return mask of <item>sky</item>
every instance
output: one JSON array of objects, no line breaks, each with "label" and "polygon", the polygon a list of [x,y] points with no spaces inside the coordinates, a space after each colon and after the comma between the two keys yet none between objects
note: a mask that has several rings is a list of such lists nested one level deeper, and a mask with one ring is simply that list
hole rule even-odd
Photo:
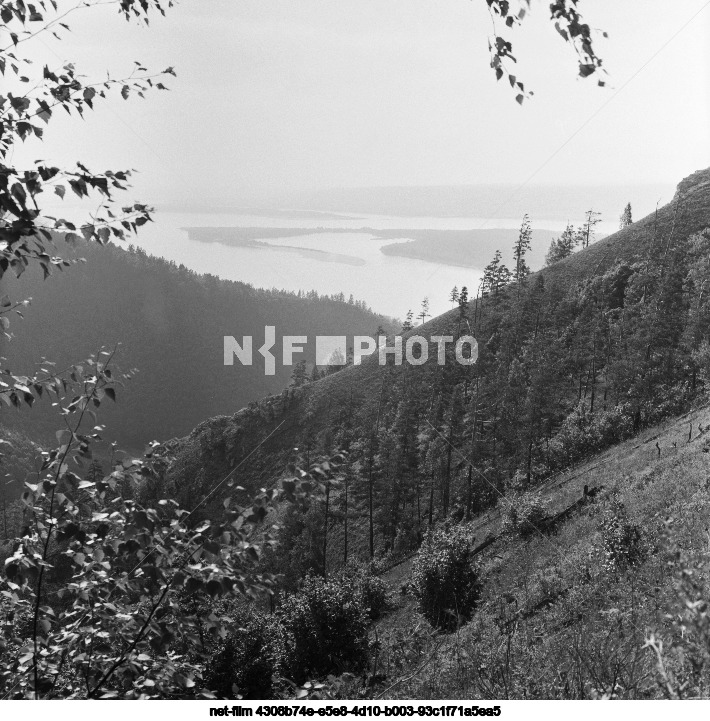
[{"label": "sky", "polygon": [[256,195],[306,189],[379,186],[523,183],[563,185],[665,183],[674,185],[684,176],[710,164],[710,7],[708,0],[582,0],[579,5],[587,23],[608,33],[597,49],[609,74],[607,88],[577,77],[576,57],[550,24],[546,3],[535,0],[523,26],[509,33],[518,61],[517,74],[536,94],[520,108],[506,83],[497,83],[489,65],[487,42],[492,25],[484,0],[181,0],[164,18],[156,17],[148,28],[120,20],[113,5],[76,12],[67,18],[73,30],[59,42],[45,36],[32,41],[36,58],[54,67],[66,59],[89,77],[126,74],[136,59],[156,70],[173,65],[179,77],[168,79],[171,91],[125,102],[117,96],[81,121],[60,118],[48,127],[42,149],[30,144],[20,154],[67,163],[79,159],[97,169],[132,167],[140,170],[133,193],[148,203],[245,203]]}]

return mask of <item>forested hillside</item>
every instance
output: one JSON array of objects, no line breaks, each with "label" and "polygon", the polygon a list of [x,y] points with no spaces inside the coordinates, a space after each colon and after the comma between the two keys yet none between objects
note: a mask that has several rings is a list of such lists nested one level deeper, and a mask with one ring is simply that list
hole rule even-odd
[{"label": "forested hillside", "polygon": [[[552,473],[667,416],[680,413],[706,392],[710,370],[710,300],[706,288],[710,273],[710,212],[709,171],[702,171],[681,182],[673,202],[640,221],[558,263],[503,288],[489,288],[485,298],[472,301],[409,332],[426,335],[471,333],[478,338],[480,357],[475,367],[460,366],[451,357],[443,367],[434,364],[379,367],[373,359],[359,367],[348,367],[320,381],[291,390],[231,416],[224,416],[202,423],[181,444],[171,475],[171,489],[185,502],[197,497],[262,443],[240,470],[240,483],[251,488],[277,479],[296,447],[306,464],[337,449],[349,451],[348,480],[333,488],[328,525],[331,540],[323,544],[325,506],[314,508],[295,525],[306,535],[291,562],[323,572],[323,548],[334,568],[350,554],[368,556],[398,555],[416,547],[428,528],[442,520],[470,518],[496,503],[502,495],[518,496],[534,489]],[[312,549],[310,559],[302,548]]]},{"label": "forested hillside", "polygon": [[[6,366],[18,373],[31,374],[45,356],[58,370],[83,360],[102,346],[111,348],[120,343],[115,362],[122,370],[137,369],[139,373],[118,393],[120,402],[104,411],[102,418],[109,428],[108,436],[122,446],[141,451],[147,441],[183,435],[207,417],[231,412],[287,386],[293,369],[278,362],[275,376],[265,376],[263,364],[224,366],[223,361],[223,335],[254,335],[254,353],[263,341],[265,325],[275,325],[278,339],[282,334],[315,335],[375,334],[378,325],[392,329],[391,320],[372,313],[363,302],[327,297],[311,292],[298,294],[277,290],[267,290],[194,272],[133,248],[129,251],[114,245],[81,244],[74,249],[58,242],[57,254],[63,257],[81,256],[87,260],[43,281],[40,269],[30,269],[19,278],[3,276],[3,292],[15,301],[32,297],[32,304],[22,309],[24,318],[12,320],[13,339],[0,338],[0,355],[7,359]],[[27,432],[33,438],[53,438],[58,418],[45,399],[36,402],[33,410],[2,407],[2,422]]]}]

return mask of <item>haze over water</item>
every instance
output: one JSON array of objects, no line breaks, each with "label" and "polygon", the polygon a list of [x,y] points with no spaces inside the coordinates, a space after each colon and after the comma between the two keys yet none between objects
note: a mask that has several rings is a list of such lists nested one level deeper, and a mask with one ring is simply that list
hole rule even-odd
[{"label": "haze over water", "polygon": [[[304,211],[198,212],[177,212],[158,208],[154,223],[144,226],[134,242],[152,254],[162,256],[199,272],[248,283],[258,287],[308,291],[315,290],[322,294],[343,294],[365,302],[377,312],[401,318],[412,308],[416,316],[424,296],[429,297],[431,314],[436,315],[451,308],[448,298],[451,288],[466,285],[474,294],[480,282],[483,268],[490,258],[483,257],[477,267],[469,268],[383,254],[380,247],[396,242],[403,242],[407,238],[387,239],[360,232],[362,228],[383,229],[436,229],[453,230],[506,228],[518,229],[522,218],[423,217]],[[192,227],[335,228],[340,232],[259,239],[267,245],[254,247],[229,245],[190,239],[186,229]],[[568,221],[559,218],[533,219],[533,228],[562,231]],[[618,226],[618,219],[602,221],[597,230],[600,235],[614,232]]]}]

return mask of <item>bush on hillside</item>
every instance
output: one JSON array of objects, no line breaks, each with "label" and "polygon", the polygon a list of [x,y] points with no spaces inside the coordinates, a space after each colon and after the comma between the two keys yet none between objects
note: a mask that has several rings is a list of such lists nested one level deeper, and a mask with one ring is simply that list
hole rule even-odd
[{"label": "bush on hillside", "polygon": [[518,533],[524,538],[536,533],[540,532],[549,514],[548,503],[536,492],[509,495],[503,501],[505,505],[502,515],[501,531],[505,533]]},{"label": "bush on hillside", "polygon": [[432,625],[443,630],[452,631],[470,619],[479,598],[481,587],[478,567],[473,563],[471,539],[463,527],[457,526],[450,530],[439,530],[434,532],[421,547],[415,559],[412,577],[412,589],[419,602],[419,610]]},{"label": "bush on hillside", "polygon": [[361,595],[354,594],[351,587],[336,580],[331,581],[318,577],[309,576],[304,581],[300,592],[285,596],[278,612],[278,617],[283,628],[285,647],[283,661],[284,676],[297,683],[302,683],[310,678],[351,671],[358,671],[365,667],[368,659],[368,614]]},{"label": "bush on hillside", "polygon": [[633,432],[632,415],[627,407],[621,405],[601,412],[590,412],[584,403],[580,403],[565,419],[549,445],[549,463],[552,469],[565,468],[590,454],[631,436]]},{"label": "bush on hillside", "polygon": [[601,535],[600,550],[602,558],[602,566],[608,571],[624,570],[630,566],[636,565],[643,560],[644,554],[641,531],[639,527],[630,522],[625,506],[619,498],[613,498],[609,508],[602,518],[600,529]]},{"label": "bush on hillside", "polygon": [[274,681],[284,652],[281,628],[275,618],[263,615],[252,610],[240,610],[233,619],[236,627],[220,644],[206,667],[204,675],[204,686],[223,698],[233,698],[238,694],[247,699],[263,699],[272,697]]},{"label": "bush on hillside", "polygon": [[335,580],[349,589],[363,607],[371,620],[377,620],[388,607],[387,588],[383,580],[374,574],[367,566],[360,564],[352,564],[342,569]]}]

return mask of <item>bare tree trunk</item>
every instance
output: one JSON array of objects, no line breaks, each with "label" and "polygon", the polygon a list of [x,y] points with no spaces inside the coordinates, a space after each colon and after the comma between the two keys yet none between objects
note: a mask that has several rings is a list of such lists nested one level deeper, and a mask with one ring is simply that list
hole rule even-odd
[{"label": "bare tree trunk", "polygon": [[368,492],[369,520],[369,544],[370,558],[374,560],[374,480],[373,476],[374,454],[374,445],[379,429],[383,393],[385,384],[385,374],[383,370],[376,422],[374,432],[371,437],[369,467]]},{"label": "bare tree trunk", "polygon": [[327,481],[325,488],[325,517],[324,528],[323,551],[323,575],[324,579],[327,579],[327,545],[328,531],[329,509],[330,481]]},{"label": "bare tree trunk", "polygon": [[348,556],[348,514],[349,510],[348,505],[348,493],[349,489],[347,475],[344,480],[344,558],[343,563],[347,566]]}]

